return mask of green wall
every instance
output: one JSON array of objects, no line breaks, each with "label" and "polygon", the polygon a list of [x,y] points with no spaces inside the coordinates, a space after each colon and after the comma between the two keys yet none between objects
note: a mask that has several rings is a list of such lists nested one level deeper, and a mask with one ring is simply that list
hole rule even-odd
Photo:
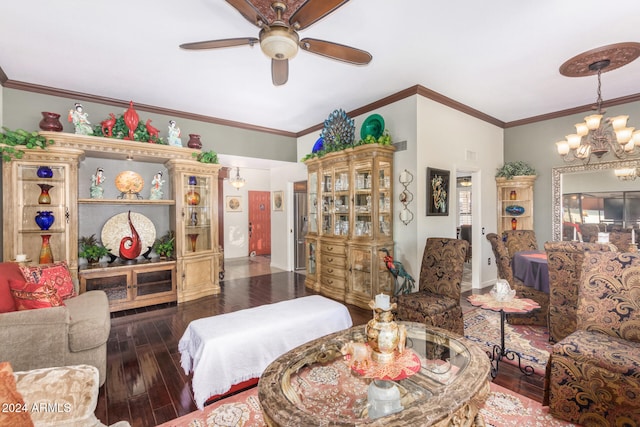
[{"label": "green wall", "polygon": [[[138,113],[141,121],[152,120],[152,125],[160,130],[160,137],[166,137],[169,119],[174,119],[181,130],[181,137],[185,145],[191,133],[200,135],[204,150],[214,150],[218,153],[232,155],[293,162],[297,162],[296,153],[297,147],[295,138],[257,131],[238,128],[146,112],[136,107],[134,100],[134,107]],[[112,113],[118,116],[125,111],[127,107],[116,107],[109,105],[12,89],[4,88],[2,100],[2,123],[11,129],[20,128],[27,130],[39,130],[38,124],[42,117],[40,112],[47,111],[60,113],[65,132],[74,133],[73,125],[67,121],[67,114],[76,102],[81,102],[92,124],[98,124]]]},{"label": "green wall", "polygon": [[[591,112],[586,112],[522,126],[504,129],[504,162],[520,160],[526,161],[534,167],[538,173],[534,193],[534,226],[538,242],[541,247],[544,242],[552,240],[552,168],[567,165],[557,153],[555,142],[564,139],[565,135],[575,133],[575,124],[580,122]],[[623,114],[629,115],[628,125],[640,130],[640,101],[607,108],[606,117],[612,117]],[[617,160],[614,155],[608,154],[601,160],[606,161]],[[640,190],[640,179],[636,185]]]}]

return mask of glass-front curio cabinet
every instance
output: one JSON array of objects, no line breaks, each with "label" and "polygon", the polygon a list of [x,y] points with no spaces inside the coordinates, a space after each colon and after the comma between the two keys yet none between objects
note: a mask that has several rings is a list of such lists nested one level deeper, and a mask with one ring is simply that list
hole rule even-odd
[{"label": "glass-front curio cabinet", "polygon": [[309,230],[307,236],[307,270],[312,264],[316,273],[307,276],[306,285],[330,297],[366,308],[376,293],[384,292],[389,294],[393,292],[392,279],[382,260],[386,250],[393,255],[393,210],[392,201],[393,147],[370,144],[328,154],[320,158],[309,159],[305,162],[308,168],[308,182]]}]

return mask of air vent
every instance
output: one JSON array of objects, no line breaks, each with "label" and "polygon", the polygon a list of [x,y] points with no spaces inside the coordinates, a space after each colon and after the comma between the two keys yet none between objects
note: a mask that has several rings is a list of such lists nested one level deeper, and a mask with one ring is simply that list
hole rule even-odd
[{"label": "air vent", "polygon": [[407,149],[407,142],[406,140],[404,141],[400,141],[392,144],[396,149],[396,151],[403,151]]}]

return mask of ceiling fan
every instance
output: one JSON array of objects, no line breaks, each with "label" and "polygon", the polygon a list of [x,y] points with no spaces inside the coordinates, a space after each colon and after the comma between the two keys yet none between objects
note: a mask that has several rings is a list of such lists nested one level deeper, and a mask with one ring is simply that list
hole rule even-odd
[{"label": "ceiling fan", "polygon": [[282,1],[275,1],[271,2],[271,8],[275,13],[275,18],[271,22],[252,4],[247,0],[225,0],[236,9],[250,22],[260,28],[259,38],[250,37],[223,39],[180,44],[180,48],[193,50],[221,48],[244,45],[252,46],[259,42],[262,51],[272,59],[272,81],[275,86],[286,84],[288,77],[288,60],[296,55],[299,48],[322,56],[357,65],[367,65],[373,57],[368,52],[348,46],[322,40],[310,38],[299,39],[297,31],[305,29],[347,2],[349,0],[308,0],[291,15],[287,23],[283,17],[288,6]]}]

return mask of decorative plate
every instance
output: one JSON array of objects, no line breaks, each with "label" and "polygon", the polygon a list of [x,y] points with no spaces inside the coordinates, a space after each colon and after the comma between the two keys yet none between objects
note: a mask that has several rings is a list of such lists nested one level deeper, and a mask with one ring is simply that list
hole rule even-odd
[{"label": "decorative plate", "polygon": [[505,208],[506,213],[516,216],[522,215],[525,211],[525,208],[521,206],[517,205],[510,205]]},{"label": "decorative plate", "polygon": [[[107,220],[102,229],[101,234],[101,240],[103,245],[115,256],[119,256],[120,243],[123,238],[132,235],[128,220],[128,213],[124,212],[116,215]],[[131,221],[141,239],[142,253],[146,252],[149,247],[152,246],[156,238],[156,230],[152,221],[144,215],[131,211]]]},{"label": "decorative plate", "polygon": [[141,175],[135,172],[131,171],[123,171],[116,176],[115,181],[116,188],[123,193],[140,193],[144,186],[144,180]]},{"label": "decorative plate", "polygon": [[372,135],[373,137],[377,139],[383,134],[385,127],[385,123],[383,117],[378,114],[372,114],[366,118],[361,128],[360,137],[364,140],[368,135]]},{"label": "decorative plate", "polygon": [[324,148],[333,145],[345,146],[352,145],[355,139],[355,124],[353,119],[348,116],[344,110],[340,109],[341,110],[334,110],[324,122],[324,127],[321,133],[321,135],[324,141]]}]

